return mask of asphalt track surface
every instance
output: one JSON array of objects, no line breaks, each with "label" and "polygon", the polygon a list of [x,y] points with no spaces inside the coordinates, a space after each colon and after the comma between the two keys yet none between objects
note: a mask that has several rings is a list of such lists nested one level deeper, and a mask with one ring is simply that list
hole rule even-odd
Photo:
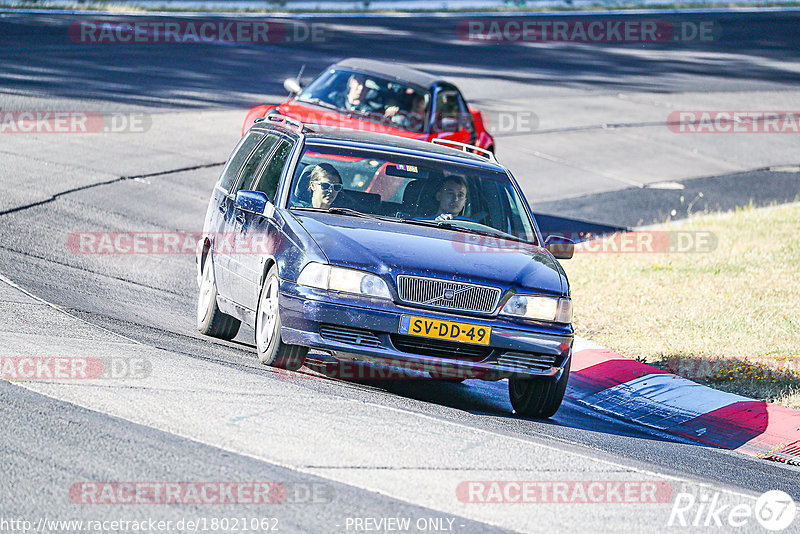
[{"label": "asphalt track surface", "polygon": [[[498,93],[536,110],[537,99],[576,91],[602,95],[626,91],[657,96],[707,92],[769,94],[797,91],[800,75],[794,65],[800,52],[797,14],[714,15],[725,32],[714,42],[605,47],[568,44],[535,47],[464,44],[440,18],[314,18],[330,29],[325,42],[266,45],[78,45],[64,37],[77,16],[3,14],[0,21],[0,103],[3,110],[70,109],[151,114],[154,127],[145,134],[96,136],[1,136],[0,272],[30,295],[0,281],[4,343],[13,354],[33,346],[123,354],[128,349],[153,361],[154,371],[147,381],[92,385],[0,383],[4,475],[0,479],[0,512],[4,518],[96,519],[275,516],[283,532],[354,532],[347,518],[450,518],[455,532],[526,531],[648,531],[665,527],[672,505],[464,504],[454,498],[457,483],[470,480],[669,480],[677,491],[717,493],[748,502],[766,490],[779,489],[800,500],[800,469],[694,444],[600,414],[568,400],[550,421],[525,420],[512,415],[505,384],[471,381],[459,386],[426,380],[329,380],[304,369],[302,379],[288,380],[259,365],[248,328],[231,343],[201,337],[194,328],[196,290],[193,256],[98,256],[75,254],[64,245],[72,231],[200,231],[209,193],[248,105],[281,99],[280,81],[304,63],[311,74],[335,60],[353,55],[409,61],[454,78],[474,103],[490,105]],[[77,481],[278,481],[290,487],[322,488],[323,497],[265,509],[246,505],[90,506],[72,503],[67,491]],[[617,228],[655,221],[672,209],[661,191],[623,184],[571,183],[563,190],[543,176],[520,179],[530,199],[551,187],[550,212],[569,221],[588,220]],[[717,177],[720,206],[790,200],[797,194],[795,174],[754,169],[749,179]],[[520,135],[498,136],[499,153],[512,169],[525,165],[532,156],[509,148]],[[796,137],[767,144],[775,163],[796,164]],[[546,133],[530,131],[524,142],[535,144]],[[36,300],[34,296],[60,307],[68,316]],[[753,521],[741,531],[760,531]],[[689,526],[675,530],[715,530]]]}]

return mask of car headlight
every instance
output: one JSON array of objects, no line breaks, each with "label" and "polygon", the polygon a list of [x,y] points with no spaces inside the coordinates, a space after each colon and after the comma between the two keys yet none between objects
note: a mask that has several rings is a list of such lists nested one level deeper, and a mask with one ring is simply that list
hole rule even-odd
[{"label": "car headlight", "polygon": [[313,262],[306,265],[298,277],[298,284],[321,289],[332,290],[356,294],[373,297],[391,299],[391,295],[387,285],[383,279],[376,275],[361,271]]},{"label": "car headlight", "polygon": [[515,295],[507,301],[499,313],[502,315],[554,322],[565,323],[570,323],[572,319],[572,313],[571,300],[567,298],[557,298],[533,295]]}]

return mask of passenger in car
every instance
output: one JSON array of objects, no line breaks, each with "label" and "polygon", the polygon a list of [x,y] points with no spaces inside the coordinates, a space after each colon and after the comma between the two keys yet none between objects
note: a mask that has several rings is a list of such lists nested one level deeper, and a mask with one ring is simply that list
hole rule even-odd
[{"label": "passenger in car", "polygon": [[410,110],[402,110],[398,105],[387,107],[384,114],[388,117],[391,117],[391,122],[401,128],[412,131],[420,131],[424,125],[427,106],[425,96],[420,93],[415,93]]},{"label": "passenger in car", "polygon": [[343,187],[342,180],[340,175],[334,166],[328,163],[321,163],[314,166],[310,174],[309,189],[311,192],[311,207],[323,209],[329,209]]},{"label": "passenger in car", "polygon": [[378,96],[376,91],[367,89],[366,85],[367,81],[365,76],[358,74],[353,74],[348,79],[347,86],[342,92],[334,93],[332,100],[335,105],[342,109],[354,111],[378,112],[382,113],[383,109],[383,105]]},{"label": "passenger in car", "polygon": [[457,175],[449,175],[445,179],[440,188],[435,195],[435,199],[439,203],[435,215],[435,220],[449,220],[462,215],[466,202],[467,194],[467,186],[464,178]]}]

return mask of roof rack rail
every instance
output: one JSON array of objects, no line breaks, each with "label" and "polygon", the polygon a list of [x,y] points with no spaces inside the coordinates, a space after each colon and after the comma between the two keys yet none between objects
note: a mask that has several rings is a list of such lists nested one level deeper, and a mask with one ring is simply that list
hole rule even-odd
[{"label": "roof rack rail", "polygon": [[465,152],[474,151],[486,157],[492,162],[499,163],[494,153],[489,150],[465,143],[447,139],[436,138],[431,141],[432,143],[459,149],[460,150]]},{"label": "roof rack rail", "polygon": [[273,111],[272,113],[267,113],[264,117],[260,117],[255,120],[255,124],[267,121],[275,123],[282,123],[288,126],[292,126],[300,133],[302,133],[306,125],[302,122],[293,118],[282,115],[278,112]]}]

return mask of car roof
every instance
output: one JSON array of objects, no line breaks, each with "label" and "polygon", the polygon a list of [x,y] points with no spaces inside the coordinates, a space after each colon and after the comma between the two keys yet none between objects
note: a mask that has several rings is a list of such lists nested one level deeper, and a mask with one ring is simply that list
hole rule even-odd
[{"label": "car roof", "polygon": [[427,88],[438,82],[444,81],[439,77],[429,74],[398,63],[356,58],[349,58],[338,62],[332,67],[377,74],[385,78],[406,82]]},{"label": "car roof", "polygon": [[498,163],[493,162],[482,156],[453,148],[429,142],[392,135],[354,130],[341,130],[333,132],[313,132],[314,125],[307,125],[312,130],[305,133],[305,139],[307,143],[320,144],[331,144],[359,148],[406,152],[412,155],[421,156],[433,155],[452,162],[474,165],[505,173],[505,168]]}]

